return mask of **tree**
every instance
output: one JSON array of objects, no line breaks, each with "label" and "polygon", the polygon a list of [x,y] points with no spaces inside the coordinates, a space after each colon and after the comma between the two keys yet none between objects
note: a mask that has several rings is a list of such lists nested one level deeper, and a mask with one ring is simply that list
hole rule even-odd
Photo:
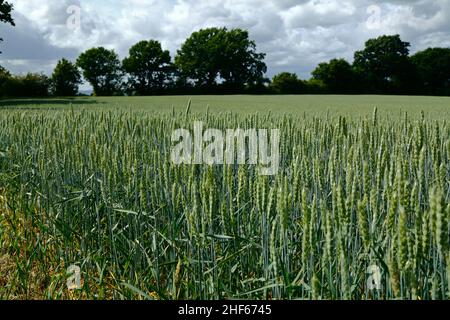
[{"label": "tree", "polygon": [[215,85],[220,69],[220,60],[221,52],[225,38],[226,29],[210,28],[195,32],[185,41],[175,58],[175,64],[179,69],[182,77],[189,78],[194,81],[196,86],[201,87],[211,87]]},{"label": "tree", "polygon": [[221,51],[220,72],[221,77],[225,81],[225,85],[230,88],[240,90],[247,84],[252,85],[261,82],[264,74],[267,70],[267,66],[264,62],[265,54],[256,52],[256,46],[255,42],[250,40],[248,32],[240,29],[233,29],[225,33],[225,42]]},{"label": "tree", "polygon": [[242,88],[247,84],[261,82],[261,79],[267,68],[263,60],[266,54],[257,53],[255,43],[249,39],[248,32],[240,29],[234,29],[229,31],[225,28],[210,28],[194,32],[186,41],[178,52],[175,58],[175,63],[181,74],[181,76],[192,80],[197,87],[202,87],[211,88],[217,85],[217,80],[222,79],[224,87],[235,88]]},{"label": "tree", "polygon": [[170,77],[171,69],[171,58],[168,50],[162,50],[160,42],[153,40],[139,42],[130,48],[128,57],[123,60],[123,67],[126,72],[130,74],[129,82],[132,90],[137,92],[142,95],[150,94],[158,92],[164,87],[165,83]]},{"label": "tree", "polygon": [[411,60],[417,70],[421,88],[423,88],[423,92],[429,94],[450,94],[450,48],[430,48],[417,53],[411,57]]},{"label": "tree", "polygon": [[[0,0],[0,22],[8,23],[12,25],[12,26],[16,26],[15,25],[14,21],[11,15],[11,13],[13,9],[13,5],[3,0]],[[0,36],[0,42],[4,40],[1,37]],[[0,52],[1,54],[1,50]]]},{"label": "tree", "polygon": [[352,67],[350,63],[343,59],[333,59],[327,63],[320,63],[316,69],[312,73],[313,78],[320,81],[325,85],[328,92],[333,93],[342,94],[355,92],[355,75]]},{"label": "tree", "polygon": [[297,75],[293,73],[284,72],[274,76],[270,85],[271,89],[276,93],[281,94],[296,94],[305,93],[306,89],[306,85],[303,81],[299,79]]},{"label": "tree", "polygon": [[365,82],[368,91],[379,93],[401,93],[410,88],[410,82],[412,78],[412,73],[411,63],[408,57],[410,44],[401,40],[399,35],[389,36],[385,35],[375,39],[371,39],[366,42],[364,50],[356,52],[353,66],[358,74]]},{"label": "tree", "polygon": [[120,90],[122,75],[120,60],[114,50],[108,50],[102,47],[92,48],[81,54],[77,60],[77,66],[83,70],[83,77],[92,85],[95,95],[100,96],[105,95],[105,96],[117,94]]},{"label": "tree", "polygon": [[51,78],[52,84],[52,91],[54,95],[59,96],[74,96],[78,94],[78,86],[82,83],[80,71],[78,69],[75,64],[63,58],[57,64],[54,70]]}]

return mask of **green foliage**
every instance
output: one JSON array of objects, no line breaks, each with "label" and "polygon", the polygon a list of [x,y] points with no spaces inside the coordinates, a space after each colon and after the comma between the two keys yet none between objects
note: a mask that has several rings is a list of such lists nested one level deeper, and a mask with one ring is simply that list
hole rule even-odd
[{"label": "green foliage", "polygon": [[357,87],[356,75],[353,70],[352,65],[343,59],[333,59],[327,63],[320,63],[316,69],[312,73],[313,79],[320,81],[326,86],[328,91],[331,93],[345,94],[357,92]]},{"label": "green foliage", "polygon": [[196,86],[201,87],[212,88],[217,85],[217,81],[220,77],[224,82],[224,86],[236,89],[241,89],[247,84],[255,83],[261,79],[267,68],[263,60],[266,54],[256,53],[256,45],[254,41],[249,40],[248,32],[240,29],[233,29],[229,31],[225,28],[210,28],[194,32],[184,43],[175,58],[175,63],[179,70],[182,77],[194,81]]},{"label": "green foliage", "polygon": [[371,39],[366,42],[364,50],[356,52],[354,56],[354,67],[359,76],[364,80],[368,90],[378,93],[402,93],[410,89],[410,84],[412,72],[411,62],[408,57],[410,44],[401,40],[398,34],[393,36],[382,36],[375,39]]},{"label": "green foliage", "polygon": [[77,95],[78,91],[78,87],[82,82],[80,73],[76,65],[67,60],[63,58],[57,64],[54,70],[51,78],[52,82],[52,93],[56,96],[73,96]]},{"label": "green foliage", "polygon": [[122,82],[121,84],[122,73],[120,60],[114,50],[108,50],[102,47],[90,49],[81,54],[77,60],[77,66],[83,70],[83,76],[92,86],[94,90],[94,94],[97,96],[103,96],[114,95],[120,92]]},{"label": "green foliage", "polygon": [[303,81],[298,78],[296,74],[285,72],[274,76],[270,85],[270,88],[275,92],[279,94],[300,94],[306,92],[306,85]]},{"label": "green foliage", "polygon": [[431,94],[435,94],[450,95],[450,48],[429,48],[419,52],[412,56],[411,59],[416,69],[417,69],[420,82],[420,86],[424,89],[424,93]]},{"label": "green foliage", "polygon": [[207,86],[211,87],[216,84],[216,80],[219,75],[221,64],[221,54],[226,33],[226,28],[210,28],[194,32],[182,45],[175,58],[175,63],[180,72],[182,77],[188,78],[194,81],[197,86]]},{"label": "green foliage", "polygon": [[241,29],[232,29],[226,33],[220,60],[220,76],[225,82],[225,86],[237,90],[242,88],[247,84],[252,84],[261,80],[264,74],[267,70],[267,67],[264,61],[266,54],[256,52],[256,43],[249,39],[249,32]]},{"label": "green foliage", "polygon": [[312,94],[322,94],[327,93],[327,89],[328,90],[325,84],[320,80],[319,80],[312,78],[306,82],[308,88],[308,92]]},{"label": "green foliage", "polygon": [[171,74],[173,71],[170,54],[168,50],[162,50],[160,42],[153,40],[139,42],[130,48],[128,57],[123,60],[123,69],[130,75],[129,84],[129,90],[133,92],[134,91],[141,95],[147,95],[160,92],[167,85],[167,81],[171,79]]},{"label": "green foliage", "polygon": [[7,73],[5,74],[10,76],[2,77],[0,74],[0,96],[9,97],[44,97],[49,96],[51,83],[49,78],[43,74],[29,73],[23,76],[12,76]]}]

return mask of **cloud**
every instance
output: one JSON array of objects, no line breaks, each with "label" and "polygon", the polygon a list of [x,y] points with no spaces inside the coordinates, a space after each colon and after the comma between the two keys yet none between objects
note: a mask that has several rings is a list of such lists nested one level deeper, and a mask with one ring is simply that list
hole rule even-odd
[{"label": "cloud", "polygon": [[355,14],[356,9],[351,1],[326,0],[324,1],[309,1],[302,4],[291,7],[287,10],[281,13],[285,22],[285,24],[288,29],[304,28],[313,28],[317,26],[325,27],[344,24]]},{"label": "cloud", "polygon": [[37,27],[30,20],[20,13],[16,12],[14,16],[15,23],[21,27],[15,28],[9,26],[2,28],[1,35],[5,41],[0,44],[0,49],[2,53],[0,56],[0,64],[4,66],[15,73],[25,73],[29,71],[48,73],[52,70],[56,61],[63,57],[70,59],[75,59],[80,51],[75,47],[61,47],[53,43],[50,38],[51,34],[44,31],[39,31]]},{"label": "cloud", "polygon": [[[256,42],[259,50],[267,53],[268,76],[283,71],[297,72],[302,78],[307,78],[318,63],[336,57],[342,57],[352,61],[354,51],[361,49],[367,39],[384,34],[400,34],[405,41],[411,42],[413,52],[432,46],[450,46],[450,0],[377,0],[207,0],[131,0],[127,1],[111,0],[11,0],[15,6],[14,16],[17,23],[16,28],[0,26],[0,33],[6,40],[1,46],[0,64],[4,64],[14,72],[28,68],[32,71],[44,69],[49,72],[58,59],[63,56],[73,59],[82,51],[93,46],[103,46],[115,49],[121,57],[125,57],[130,46],[141,39],[157,39],[174,55],[184,40],[194,31],[204,27],[219,26],[246,28]],[[66,10],[73,5],[80,7],[80,28],[76,30],[67,27],[67,21],[72,15]],[[367,21],[378,22],[375,28]]]}]

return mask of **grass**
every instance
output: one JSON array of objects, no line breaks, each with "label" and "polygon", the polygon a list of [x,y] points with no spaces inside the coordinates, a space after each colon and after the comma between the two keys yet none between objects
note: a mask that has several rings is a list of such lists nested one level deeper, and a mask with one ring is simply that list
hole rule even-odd
[{"label": "grass", "polygon": [[[357,96],[231,96],[208,97],[192,97],[192,108],[186,108],[187,97],[115,98],[86,98],[47,100],[3,100],[0,107],[0,299],[307,299],[448,299],[450,295],[450,257],[449,253],[450,205],[450,123],[448,98]],[[252,166],[175,165],[170,161],[171,133],[175,128],[191,128],[196,119],[213,128],[279,128],[281,132],[281,170],[277,176],[261,177]],[[66,268],[77,264],[82,270],[82,289],[68,292]],[[370,290],[368,270],[380,270],[380,290]]]}]

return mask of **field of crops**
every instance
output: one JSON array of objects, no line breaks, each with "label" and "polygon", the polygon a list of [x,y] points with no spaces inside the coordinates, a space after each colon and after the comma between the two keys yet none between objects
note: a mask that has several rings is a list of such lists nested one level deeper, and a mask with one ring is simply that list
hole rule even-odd
[{"label": "field of crops", "polygon": [[380,116],[395,119],[402,119],[406,111],[412,119],[419,119],[422,111],[426,111],[427,119],[431,120],[450,119],[450,97],[393,96],[358,96],[330,95],[322,96],[314,95],[266,96],[236,95],[234,96],[196,96],[192,97],[184,96],[138,97],[89,97],[50,99],[36,99],[0,100],[0,110],[70,110],[71,108],[101,111],[144,111],[148,113],[170,113],[174,110],[179,113],[184,112],[188,101],[192,102],[191,109],[193,113],[205,113],[207,108],[211,113],[222,113],[231,112],[245,115],[274,113],[281,115],[285,113],[290,115],[326,117],[328,115],[339,115],[358,120],[362,117],[370,117],[376,107]]},{"label": "field of crops", "polygon": [[[57,299],[220,299],[244,298],[265,299],[450,299],[450,99],[415,97],[311,97],[237,97],[194,97],[190,108],[185,97],[147,98],[86,98],[44,101],[22,100],[0,102],[0,299],[48,298]],[[260,176],[253,165],[175,165],[171,160],[171,133],[178,128],[192,128],[195,121],[203,121],[206,127],[224,130],[230,128],[278,128],[281,134],[280,171],[276,176]],[[81,290],[67,290],[67,268],[72,265],[81,267]]]}]

